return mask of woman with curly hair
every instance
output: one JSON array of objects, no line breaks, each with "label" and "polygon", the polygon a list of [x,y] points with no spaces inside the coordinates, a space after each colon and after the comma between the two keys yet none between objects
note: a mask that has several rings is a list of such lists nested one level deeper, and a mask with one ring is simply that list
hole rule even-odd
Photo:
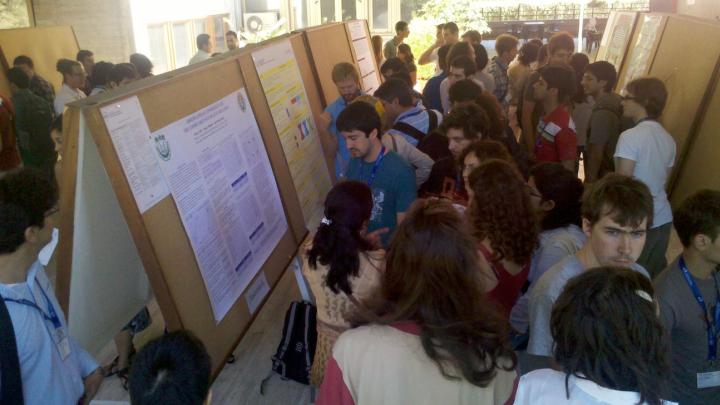
[{"label": "woman with curly hair", "polygon": [[670,404],[662,400],[670,375],[668,352],[662,324],[658,318],[658,307],[653,298],[653,286],[646,276],[627,268],[599,267],[585,272],[569,281],[553,307],[550,326],[554,342],[554,359],[560,371],[546,368],[533,371],[521,377],[515,401],[515,405],[538,404],[571,405],[632,404],[653,405]]},{"label": "woman with curly hair", "polygon": [[385,252],[381,249],[376,250],[363,234],[371,215],[373,204],[371,190],[365,183],[354,181],[343,181],[334,186],[327,195],[325,203],[324,217],[315,234],[311,243],[306,245],[302,271],[309,283],[317,304],[317,333],[318,337],[315,356],[310,375],[311,384],[318,387],[322,383],[326,363],[335,340],[342,332],[350,327],[349,316],[354,310],[355,304],[366,300],[379,284],[384,265]]},{"label": "woman with curly hair", "polygon": [[498,304],[507,318],[527,279],[531,257],[538,244],[538,228],[527,187],[517,170],[507,162],[496,159],[491,159],[474,169],[468,178],[473,197],[467,212],[481,253],[480,268],[489,285],[488,294],[489,298]]},{"label": "woman with curly hair", "polygon": [[506,328],[500,315],[488,307],[482,295],[484,289],[477,273],[477,254],[474,240],[467,230],[463,219],[448,202],[440,200],[418,200],[410,209],[405,219],[398,227],[389,248],[386,270],[382,277],[379,298],[365,309],[365,318],[371,322],[343,333],[334,346],[317,402],[318,405],[382,404],[503,404],[511,402],[516,380],[516,357],[505,339]]}]

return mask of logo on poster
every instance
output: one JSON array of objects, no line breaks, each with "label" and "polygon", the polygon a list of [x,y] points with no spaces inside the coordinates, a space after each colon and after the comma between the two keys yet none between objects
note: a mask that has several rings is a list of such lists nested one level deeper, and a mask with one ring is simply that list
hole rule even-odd
[{"label": "logo on poster", "polygon": [[171,157],[171,152],[170,147],[168,142],[163,134],[160,134],[154,137],[155,144],[155,148],[158,154],[163,161],[169,161]]},{"label": "logo on poster", "polygon": [[245,112],[247,108],[247,106],[245,98],[243,94],[239,92],[237,96],[237,100],[239,108],[243,111],[241,112]]}]

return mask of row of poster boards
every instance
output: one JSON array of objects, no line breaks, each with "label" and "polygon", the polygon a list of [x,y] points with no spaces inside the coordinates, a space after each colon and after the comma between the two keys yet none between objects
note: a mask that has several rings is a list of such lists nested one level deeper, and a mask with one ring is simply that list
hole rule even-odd
[{"label": "row of poster boards", "polygon": [[653,13],[613,12],[610,17],[595,60],[606,60],[614,64],[619,73],[616,91],[620,92],[630,81],[643,76],[657,77],[665,83],[669,96],[660,122],[673,135],[677,146],[676,160],[667,187],[671,202],[674,207],[695,191],[704,188],[720,188],[720,165],[716,155],[720,148],[720,137],[710,129],[720,114],[720,106],[717,101],[717,84],[720,77],[720,40],[720,22],[675,14]]},{"label": "row of poster boards", "polygon": [[152,291],[157,300],[168,330],[189,329],[204,342],[212,359],[215,376],[241,338],[260,307],[323,214],[323,201],[333,182],[317,128],[318,118],[326,105],[338,96],[327,69],[339,62],[353,62],[363,78],[363,88],[370,91],[380,83],[366,21],[360,20],[311,28],[228,53],[208,61],[151,78],[69,105],[64,122],[63,168],[60,180],[61,214],[57,285],[58,298],[68,314],[70,333],[96,354],[148,301]]}]

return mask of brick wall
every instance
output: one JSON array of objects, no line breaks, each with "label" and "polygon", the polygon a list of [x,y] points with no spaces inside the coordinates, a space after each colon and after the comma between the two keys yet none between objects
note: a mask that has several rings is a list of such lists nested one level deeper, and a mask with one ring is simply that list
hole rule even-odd
[{"label": "brick wall", "polygon": [[127,62],[130,54],[134,52],[134,45],[132,23],[130,8],[130,0],[32,0],[36,25],[43,26],[69,25],[73,27],[81,49],[89,49],[94,53],[96,61],[106,60],[114,63]]}]

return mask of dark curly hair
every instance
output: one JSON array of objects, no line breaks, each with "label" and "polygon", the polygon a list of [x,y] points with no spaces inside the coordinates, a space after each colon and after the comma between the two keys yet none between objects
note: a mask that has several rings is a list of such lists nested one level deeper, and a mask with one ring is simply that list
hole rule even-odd
[{"label": "dark curly hair", "polygon": [[646,276],[626,268],[602,267],[589,270],[569,281],[553,307],[550,323],[552,337],[555,341],[554,358],[566,374],[566,391],[569,399],[567,384],[570,376],[590,380],[601,386],[616,390],[640,392],[640,403],[660,405],[670,370],[663,327],[656,314],[657,308],[655,302],[646,300],[654,295],[652,284]]},{"label": "dark curly hair", "polygon": [[506,136],[506,121],[505,121],[501,106],[497,99],[491,92],[484,91],[475,99],[475,103],[481,110],[485,111],[489,119],[489,130],[486,137],[492,139],[502,141]]},{"label": "dark curly hair", "polygon": [[469,183],[475,197],[470,204],[469,213],[474,229],[474,233],[478,241],[489,239],[494,255],[493,260],[498,261],[506,259],[518,264],[523,265],[529,262],[534,251],[538,245],[538,228],[526,184],[517,169],[507,162],[497,159],[492,159],[483,163],[472,171],[469,177]]},{"label": "dark curly hair", "polygon": [[334,186],[326,196],[324,216],[329,220],[331,224],[321,224],[318,228],[313,240],[313,246],[307,251],[309,265],[315,269],[318,263],[330,267],[324,283],[335,293],[342,291],[349,295],[353,293],[349,277],[358,275],[359,269],[359,252],[371,250],[371,245],[359,234],[363,226],[370,218],[373,202],[371,190],[365,183],[356,181],[343,181]]},{"label": "dark curly hair", "polygon": [[454,380],[464,379],[477,386],[485,387],[494,379],[497,369],[514,370],[518,359],[507,341],[507,326],[503,319],[484,298],[482,282],[477,273],[478,259],[476,244],[460,214],[446,201],[420,199],[412,205],[405,219],[398,227],[389,247],[386,269],[382,279],[379,297],[368,305],[367,321],[388,325],[403,321],[414,321],[421,329],[420,339],[427,356],[435,362],[444,377]]}]

